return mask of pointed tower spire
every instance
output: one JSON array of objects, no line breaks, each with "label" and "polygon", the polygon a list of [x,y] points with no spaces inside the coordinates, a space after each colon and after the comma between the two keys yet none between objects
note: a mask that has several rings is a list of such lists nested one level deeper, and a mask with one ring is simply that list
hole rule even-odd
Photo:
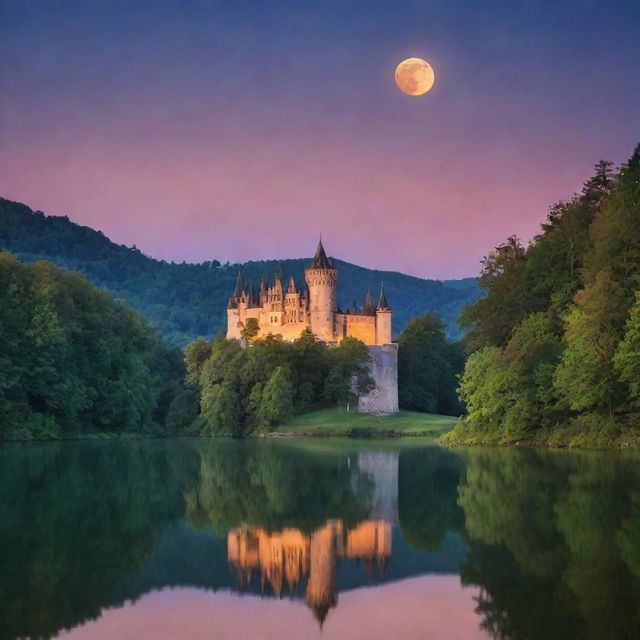
[{"label": "pointed tower spire", "polygon": [[241,297],[243,293],[243,282],[241,269],[239,269],[238,272],[235,288],[233,296],[237,298]]},{"label": "pointed tower spire", "polygon": [[250,307],[254,307],[258,306],[258,301],[256,295],[256,291],[253,282],[250,286],[249,293],[249,305]]},{"label": "pointed tower spire", "polygon": [[379,309],[390,309],[386,297],[384,290],[384,285],[385,284],[381,283],[380,293],[378,302],[377,307]]},{"label": "pointed tower spire", "polygon": [[371,296],[370,287],[369,287],[363,304],[362,311],[362,315],[375,315],[375,311],[373,307],[372,297]]},{"label": "pointed tower spire", "polygon": [[228,302],[227,308],[230,309],[237,308],[237,304],[238,300],[242,297],[243,293],[243,284],[241,272],[241,268],[238,271],[235,288],[233,293]]},{"label": "pointed tower spire", "polygon": [[287,290],[287,293],[297,293],[297,291],[293,275],[290,278]]},{"label": "pointed tower spire", "polygon": [[322,242],[322,238],[320,237],[316,252],[310,266],[311,269],[331,269],[332,265],[326,255]]}]

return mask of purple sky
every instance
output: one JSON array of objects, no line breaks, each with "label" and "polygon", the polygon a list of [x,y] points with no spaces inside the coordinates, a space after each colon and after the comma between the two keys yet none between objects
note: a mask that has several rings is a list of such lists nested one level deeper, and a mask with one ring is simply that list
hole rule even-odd
[{"label": "purple sky", "polygon": [[[311,255],[321,231],[329,254],[366,266],[398,270],[425,277],[445,278],[478,274],[479,259],[510,233],[531,238],[553,202],[578,190],[600,157],[623,163],[640,139],[640,7],[639,1],[525,1],[397,0],[183,1],[3,0],[0,11],[0,195],[101,230],[117,242],[136,246],[154,257],[192,261],[298,257]],[[409,56],[425,57],[435,69],[435,88],[420,98],[406,96],[394,86],[395,64]]]}]

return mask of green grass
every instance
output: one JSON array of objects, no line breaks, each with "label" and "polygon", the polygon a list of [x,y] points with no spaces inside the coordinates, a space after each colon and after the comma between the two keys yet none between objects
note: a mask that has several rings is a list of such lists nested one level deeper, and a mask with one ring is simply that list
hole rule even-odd
[{"label": "green grass", "polygon": [[459,419],[455,417],[421,413],[401,410],[400,413],[386,416],[376,416],[367,414],[349,413],[345,409],[329,408],[298,415],[288,422],[275,428],[271,435],[307,436],[393,437],[406,436],[426,437],[436,439],[454,427]]}]

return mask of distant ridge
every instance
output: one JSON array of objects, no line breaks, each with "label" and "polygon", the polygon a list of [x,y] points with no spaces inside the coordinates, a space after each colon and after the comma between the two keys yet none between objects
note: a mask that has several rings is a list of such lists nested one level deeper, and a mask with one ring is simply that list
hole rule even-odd
[{"label": "distant ridge", "polygon": [[[0,198],[0,250],[11,251],[25,261],[45,259],[85,275],[94,283],[126,301],[143,313],[173,342],[183,345],[198,335],[211,335],[226,328],[226,304],[233,289],[238,269],[242,268],[244,281],[258,283],[261,275],[271,278],[280,268],[284,277],[292,275],[299,284],[304,283],[303,272],[310,258],[247,262],[243,264],[222,264],[216,260],[196,264],[167,262],[149,257],[137,249],[114,243],[101,232],[72,222],[65,216],[48,216],[23,204]],[[333,258],[340,273],[339,304],[346,308],[356,300],[361,304],[368,287],[375,291],[383,280],[387,297],[394,311],[394,334],[398,334],[412,317],[433,310],[441,315],[451,339],[461,335],[455,321],[463,306],[477,300],[481,295],[475,278],[444,281],[423,279],[396,272],[369,269]]]}]

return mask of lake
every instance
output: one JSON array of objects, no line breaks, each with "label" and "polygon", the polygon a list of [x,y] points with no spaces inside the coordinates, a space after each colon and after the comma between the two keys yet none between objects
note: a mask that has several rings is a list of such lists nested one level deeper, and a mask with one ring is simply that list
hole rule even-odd
[{"label": "lake", "polygon": [[168,439],[0,445],[0,638],[55,637],[78,639],[201,638],[363,638],[540,638],[640,638],[640,458],[633,454],[526,450],[446,449],[418,441]]}]

